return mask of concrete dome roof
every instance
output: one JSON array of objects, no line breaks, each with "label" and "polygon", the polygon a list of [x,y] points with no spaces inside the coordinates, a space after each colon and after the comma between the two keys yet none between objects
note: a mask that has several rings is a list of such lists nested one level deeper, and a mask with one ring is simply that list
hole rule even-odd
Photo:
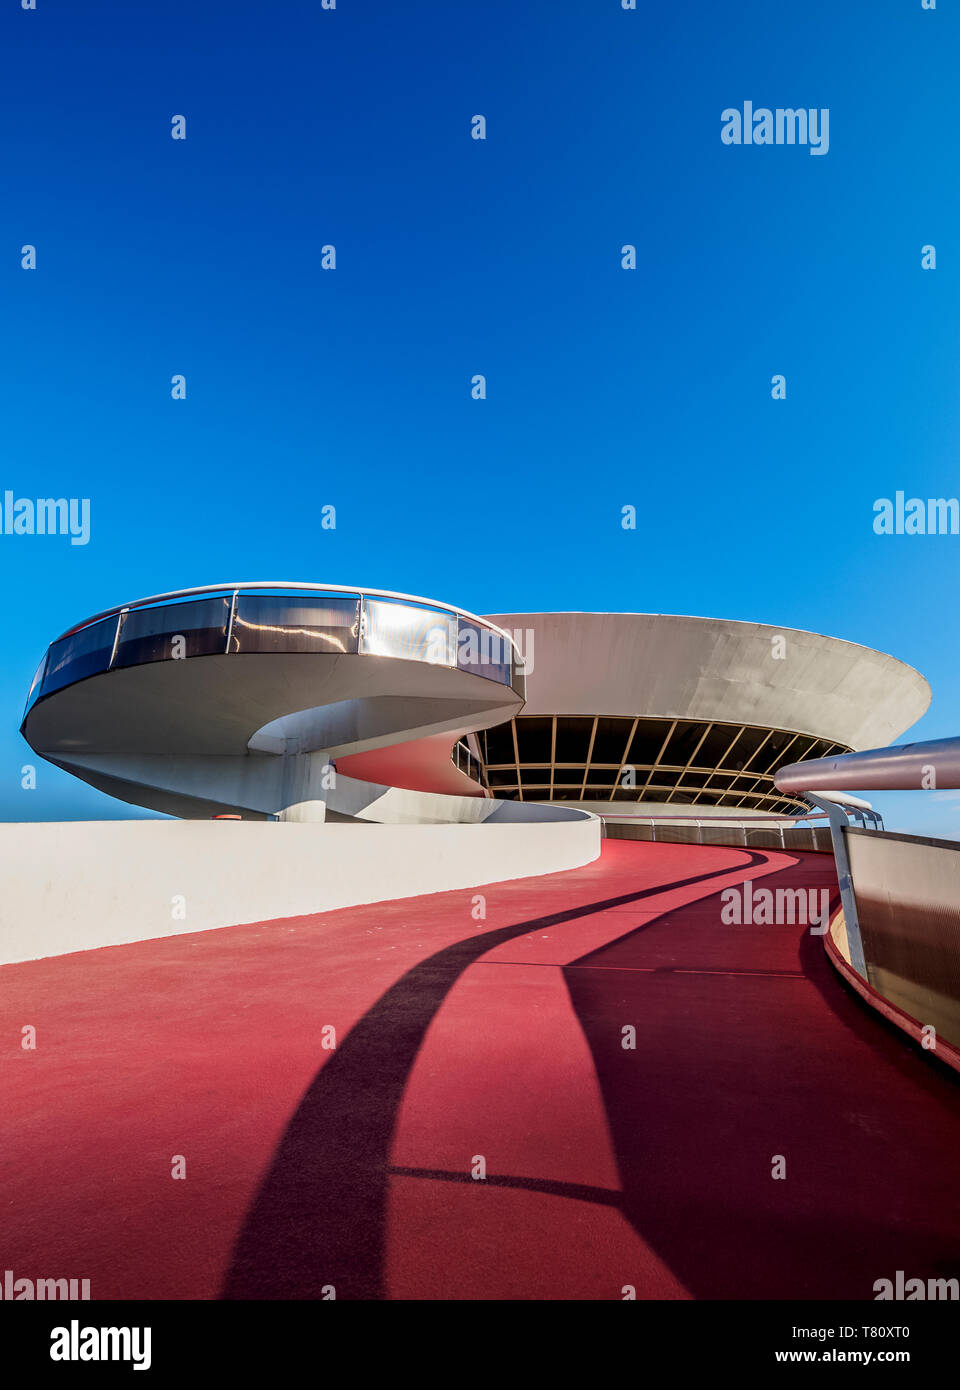
[{"label": "concrete dome roof", "polygon": [[854,643],[806,631],[721,619],[657,614],[563,612],[490,614],[492,622],[516,634],[527,662],[525,715],[624,715],[742,723],[812,735],[856,749],[884,745],[897,738],[924,714],[932,698],[928,683],[914,668],[888,655]]}]

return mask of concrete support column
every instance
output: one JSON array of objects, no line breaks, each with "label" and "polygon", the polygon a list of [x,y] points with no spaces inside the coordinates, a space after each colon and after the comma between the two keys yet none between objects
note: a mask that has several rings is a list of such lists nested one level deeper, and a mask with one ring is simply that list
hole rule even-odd
[{"label": "concrete support column", "polygon": [[280,805],[277,814],[277,820],[299,822],[323,822],[326,818],[326,799],[335,775],[328,756],[321,752],[301,752],[298,740],[288,738],[282,759]]}]

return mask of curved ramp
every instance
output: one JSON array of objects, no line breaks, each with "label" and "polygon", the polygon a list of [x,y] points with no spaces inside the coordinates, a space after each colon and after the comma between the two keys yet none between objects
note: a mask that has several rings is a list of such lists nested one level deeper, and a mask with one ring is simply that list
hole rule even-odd
[{"label": "curved ramp", "polygon": [[[877,1279],[955,1277],[960,1251],[954,1156],[960,1143],[959,1085],[859,1002],[833,974],[821,942],[802,926],[724,924],[721,893],[746,883],[837,894],[831,859],[821,855],[607,841],[600,861],[576,870],[486,887],[480,918],[474,891],[452,892],[5,967],[0,1025],[10,1031],[34,1016],[45,1044],[5,1069],[0,1085],[7,1124],[5,1265],[90,1278],[96,1298],[313,1298],[332,1285],[340,1298],[570,1299],[727,1298],[872,1300]],[[184,1155],[189,1181],[170,1181],[170,1155]]]}]

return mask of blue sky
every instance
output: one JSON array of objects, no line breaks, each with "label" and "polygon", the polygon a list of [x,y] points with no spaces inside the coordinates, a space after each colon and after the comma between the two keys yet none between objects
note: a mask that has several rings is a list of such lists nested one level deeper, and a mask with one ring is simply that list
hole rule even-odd
[{"label": "blue sky", "polygon": [[[364,584],[428,595],[483,612],[573,608],[702,613],[822,631],[894,653],[929,677],[934,703],[913,737],[957,734],[960,663],[954,638],[960,536],[875,536],[875,498],[958,495],[960,198],[956,176],[958,9],[945,0],[931,13],[917,0],[641,4],[625,13],[617,0],[496,0],[476,6],[431,0],[258,3],[40,3],[35,13],[4,5],[0,23],[2,136],[2,493],[91,498],[91,542],[0,534],[5,656],[0,677],[0,817],[26,819],[138,814],[42,764],[36,791],[21,791],[20,770],[31,754],[16,732],[27,686],[46,643],[79,618],[132,597],[191,585],[254,577]],[[721,110],[754,105],[830,108],[830,151],[721,144]],[[955,800],[879,797],[891,820],[930,833],[957,833]],[[620,529],[621,506],[638,506],[637,531]],[[337,270],[320,270],[320,247],[337,246]],[[623,244],[637,246],[638,270],[620,269]],[[320,530],[320,508],[337,506],[337,530]],[[921,270],[923,245],[937,245],[937,270]],[[473,374],[487,376],[487,400],[470,398]],[[772,374],[786,375],[787,399],[771,400]],[[37,246],[37,270],[21,269],[22,245]],[[469,138],[474,114],[486,115],[487,140]],[[174,114],[186,116],[187,140],[169,138]],[[171,400],[173,374],[186,375],[187,399]]]}]

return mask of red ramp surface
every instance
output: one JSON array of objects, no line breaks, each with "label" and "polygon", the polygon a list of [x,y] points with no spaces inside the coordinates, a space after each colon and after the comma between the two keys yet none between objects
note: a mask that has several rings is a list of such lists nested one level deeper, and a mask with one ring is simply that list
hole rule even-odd
[{"label": "red ramp surface", "polygon": [[[960,1131],[957,1082],[850,995],[804,926],[724,925],[719,893],[742,882],[837,891],[828,856],[607,841],[598,863],[566,873],[7,966],[0,970],[0,1021],[6,1056],[0,1079],[3,1267],[18,1277],[89,1277],[93,1298],[317,1298],[332,1287],[338,1298],[620,1299],[626,1286],[640,1298],[873,1298],[876,1279],[954,1277],[960,1272],[960,1224],[954,1171]],[[37,1028],[36,1050],[19,1047],[24,1025]],[[787,1176],[771,1177],[779,1155]]]}]

